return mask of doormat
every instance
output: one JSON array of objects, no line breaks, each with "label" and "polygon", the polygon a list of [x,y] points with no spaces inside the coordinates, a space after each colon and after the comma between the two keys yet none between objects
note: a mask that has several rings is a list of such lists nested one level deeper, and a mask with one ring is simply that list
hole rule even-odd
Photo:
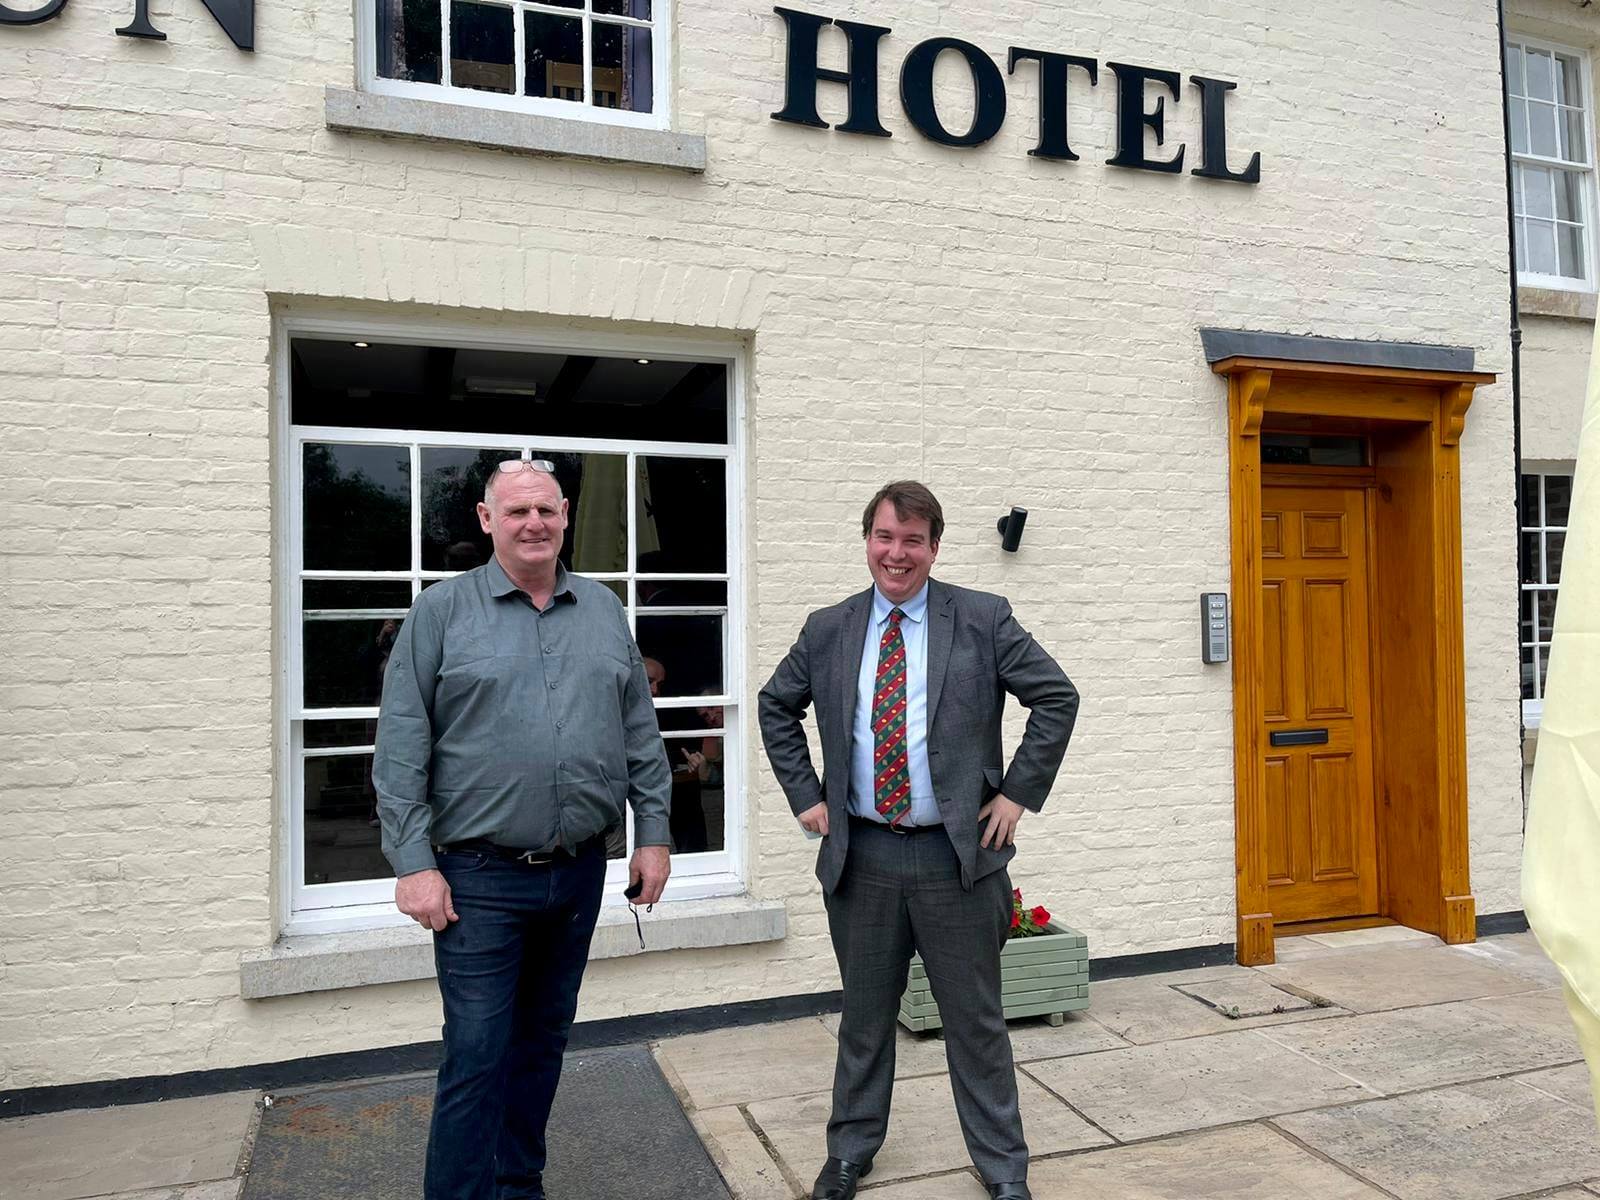
[{"label": "doormat", "polygon": [[[630,1046],[569,1053],[547,1132],[550,1162],[544,1175],[547,1193],[562,1200],[702,1200],[731,1200],[730,1194],[646,1046]],[[431,1073],[355,1084],[299,1090],[277,1095],[263,1115],[241,1200],[420,1200],[428,1126],[433,1102],[434,1077]]]}]

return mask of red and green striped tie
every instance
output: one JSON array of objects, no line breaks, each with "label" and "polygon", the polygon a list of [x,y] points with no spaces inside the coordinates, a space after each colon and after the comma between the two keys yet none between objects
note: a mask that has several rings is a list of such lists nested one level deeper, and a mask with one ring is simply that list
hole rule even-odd
[{"label": "red and green striped tie", "polygon": [[874,733],[875,808],[891,825],[899,823],[910,811],[911,797],[906,730],[907,706],[907,668],[905,643],[900,627],[904,612],[896,606],[889,614],[889,624],[881,638],[872,709],[872,725]]}]

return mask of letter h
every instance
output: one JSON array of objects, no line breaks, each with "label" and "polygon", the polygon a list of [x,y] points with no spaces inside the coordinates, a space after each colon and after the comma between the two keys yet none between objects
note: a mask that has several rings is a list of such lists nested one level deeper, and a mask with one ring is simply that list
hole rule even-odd
[{"label": "letter h", "polygon": [[[784,108],[771,114],[772,119],[819,128],[830,128],[817,112],[817,84],[821,79],[848,85],[848,115],[846,121],[834,127],[840,131],[884,137],[891,136],[878,120],[878,45],[890,28],[824,17],[776,6],[774,11],[784,19],[788,33]],[[818,63],[819,29],[832,23],[845,33],[848,47],[848,70],[822,69]]]}]

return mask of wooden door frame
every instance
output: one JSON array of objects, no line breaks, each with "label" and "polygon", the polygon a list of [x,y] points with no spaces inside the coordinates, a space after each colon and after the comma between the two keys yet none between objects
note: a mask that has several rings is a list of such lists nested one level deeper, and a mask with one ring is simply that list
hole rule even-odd
[{"label": "wooden door frame", "polygon": [[[1386,638],[1407,669],[1381,672],[1395,689],[1405,678],[1431,677],[1435,703],[1398,733],[1424,753],[1405,757],[1407,778],[1377,778],[1380,879],[1404,876],[1403,893],[1383,884],[1385,915],[1458,944],[1475,938],[1475,911],[1468,870],[1459,454],[1459,440],[1475,388],[1494,381],[1494,374],[1309,362],[1234,356],[1211,364],[1228,382],[1236,832],[1236,958],[1244,966],[1275,962],[1273,921],[1267,884],[1262,588],[1262,472],[1260,437],[1264,423],[1300,428],[1359,429],[1388,446],[1377,465],[1377,493],[1386,500],[1398,564],[1420,549],[1423,564],[1414,571],[1393,569],[1369,616],[1375,644]],[[1393,773],[1402,755],[1374,755],[1374,772]],[[1384,719],[1375,670],[1373,727]],[[1368,547],[1374,573],[1382,567],[1377,545]],[[1387,613],[1377,605],[1402,599]],[[1423,621],[1432,635],[1415,635]]]}]

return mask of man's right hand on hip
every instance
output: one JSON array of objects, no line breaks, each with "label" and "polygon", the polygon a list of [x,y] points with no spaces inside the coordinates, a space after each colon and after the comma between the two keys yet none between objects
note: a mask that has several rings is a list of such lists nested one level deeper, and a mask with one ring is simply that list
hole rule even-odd
[{"label": "man's right hand on hip", "polygon": [[448,923],[457,921],[458,917],[452,905],[450,887],[438,869],[427,869],[406,875],[396,880],[395,899],[397,908],[425,928],[438,932],[446,928]]}]

